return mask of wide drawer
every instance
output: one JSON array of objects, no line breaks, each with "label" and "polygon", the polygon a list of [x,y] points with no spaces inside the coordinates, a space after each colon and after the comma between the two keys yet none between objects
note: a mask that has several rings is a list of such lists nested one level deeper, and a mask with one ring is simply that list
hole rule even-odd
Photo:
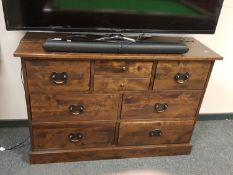
[{"label": "wide drawer", "polygon": [[188,61],[159,61],[157,66],[155,79],[154,86],[154,90],[180,90],[184,89],[195,90],[199,90],[204,89],[205,84],[211,67],[211,62]]},{"label": "wide drawer", "polygon": [[128,93],[124,94],[122,112],[122,118],[140,118],[144,119],[155,118],[184,118],[188,117],[190,118],[194,118],[201,98],[202,91],[197,90],[193,91],[159,91],[155,93]]},{"label": "wide drawer", "polygon": [[191,137],[194,124],[194,120],[189,120],[185,121],[171,121],[167,122],[163,121],[138,122],[123,122],[120,124],[119,135],[118,144],[121,145],[144,145],[165,144],[172,144],[187,143],[189,142]]},{"label": "wide drawer", "polygon": [[35,122],[49,122],[56,121],[54,122],[63,121],[71,121],[92,120],[113,120],[117,118],[120,96],[116,94],[79,94],[75,93],[71,94],[47,94],[32,93],[30,96],[31,103],[32,121]]},{"label": "wide drawer", "polygon": [[133,78],[95,78],[94,83],[94,90],[97,91],[103,91],[107,92],[116,91],[147,91],[149,87],[150,79],[151,78],[143,78],[139,79]]},{"label": "wide drawer", "polygon": [[151,62],[143,62],[121,61],[96,61],[95,64],[95,77],[97,77],[100,75],[106,77],[119,77],[136,78],[149,78],[151,75],[152,67],[153,63]]},{"label": "wide drawer", "polygon": [[78,124],[67,127],[59,126],[48,126],[34,127],[32,130],[33,138],[32,149],[67,149],[86,148],[95,147],[110,146],[112,145],[114,141],[115,127],[115,123],[89,123],[87,124]]},{"label": "wide drawer", "polygon": [[90,62],[88,61],[45,61],[36,60],[32,61],[26,61],[27,76],[29,92],[65,92],[84,91],[88,91],[89,89],[90,71]]}]

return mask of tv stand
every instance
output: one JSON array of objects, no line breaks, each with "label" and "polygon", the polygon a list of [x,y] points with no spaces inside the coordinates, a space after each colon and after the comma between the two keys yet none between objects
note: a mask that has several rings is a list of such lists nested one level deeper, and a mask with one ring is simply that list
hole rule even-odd
[{"label": "tv stand", "polygon": [[139,54],[135,53],[127,54],[103,53],[47,52],[41,47],[47,38],[65,38],[67,34],[27,33],[21,41],[15,53],[16,57],[21,57],[24,81],[25,95],[27,104],[31,143],[30,154],[30,164],[44,163],[123,158],[181,155],[190,153],[192,146],[190,142],[196,120],[215,60],[222,60],[220,56],[193,38],[179,38],[167,37],[156,38],[157,41],[165,42],[170,41],[179,42],[183,41],[189,48],[189,52],[182,54]]}]

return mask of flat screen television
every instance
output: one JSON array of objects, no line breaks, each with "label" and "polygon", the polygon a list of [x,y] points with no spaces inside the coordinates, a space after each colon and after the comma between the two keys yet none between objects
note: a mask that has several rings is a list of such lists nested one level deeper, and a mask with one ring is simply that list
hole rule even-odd
[{"label": "flat screen television", "polygon": [[216,28],[223,2],[223,0],[2,0],[5,18],[6,26],[8,30],[46,31],[79,32],[112,33],[196,33],[214,33]]}]

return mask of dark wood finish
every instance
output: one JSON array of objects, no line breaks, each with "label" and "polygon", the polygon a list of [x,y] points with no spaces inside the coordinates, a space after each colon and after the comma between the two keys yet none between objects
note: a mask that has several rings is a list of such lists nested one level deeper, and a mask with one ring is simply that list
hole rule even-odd
[{"label": "dark wood finish", "polygon": [[158,60],[205,60],[203,61],[210,60],[210,61],[217,60],[222,60],[223,58],[219,55],[195,39],[193,38],[189,38],[167,37],[153,37],[149,40],[154,40],[159,42],[165,41],[184,42],[189,47],[189,51],[185,54],[122,54],[114,53],[116,54],[96,53],[83,53],[53,52],[47,52],[43,50],[42,45],[45,40],[49,37],[62,37],[68,34],[50,33],[51,34],[45,33],[27,33],[23,39],[22,39],[20,44],[15,53],[14,56],[35,59],[63,59],[86,60],[132,60],[145,60],[149,61]]},{"label": "dark wood finish", "polygon": [[151,77],[149,87],[149,91],[152,91],[153,89],[155,77],[157,65],[157,61],[156,60],[153,64]]},{"label": "dark wood finish", "polygon": [[168,145],[162,145],[140,146],[133,146],[117,147],[95,148],[87,149],[65,150],[59,151],[61,150],[40,151],[36,151],[30,152],[30,163],[33,164],[51,163],[60,162],[82,161],[91,160],[115,159],[130,158],[143,157],[164,156],[181,155],[186,154],[190,154],[192,147],[190,144],[172,144]]},{"label": "dark wood finish", "polygon": [[[189,120],[185,121],[174,121],[164,122],[160,121],[148,122],[121,122],[120,127],[120,131],[119,136],[118,145],[122,145],[126,146],[133,145],[147,145],[168,144],[188,143],[188,142],[190,138],[191,138],[193,125],[194,125],[194,121],[192,120]],[[157,130],[161,132],[161,135],[157,135],[151,136],[150,133],[154,131]]]},{"label": "dark wood finish", "polygon": [[161,37],[153,37],[148,40],[185,42],[189,47],[189,52],[184,54],[132,54],[88,53],[45,52],[41,46],[47,37],[64,37],[68,34],[54,33],[26,33],[14,55],[22,57],[22,68],[24,79],[25,94],[28,112],[31,141],[30,163],[43,163],[120,158],[185,154],[190,153],[191,149],[190,141],[198,112],[206,89],[214,61],[223,58],[193,38]]},{"label": "dark wood finish", "polygon": [[[125,119],[135,119],[139,118],[143,119],[156,118],[164,119],[162,118],[194,118],[196,113],[201,96],[202,92],[197,90],[195,91],[159,91],[155,93],[149,93],[145,94],[139,93],[125,93],[123,100],[122,118]],[[158,112],[154,106],[159,103],[160,104],[167,104],[168,108],[163,112]]]},{"label": "dark wood finish", "polygon": [[[199,114],[200,109],[202,104],[202,102],[204,98],[205,93],[207,89],[208,83],[210,79],[210,78],[214,65],[215,62],[213,61],[211,64],[211,69],[210,67],[209,71],[206,82],[205,81],[205,86],[203,91],[202,92],[201,98],[199,102],[198,108],[196,112],[196,116],[195,114],[196,118],[197,118]],[[195,123],[194,126],[196,124],[196,120],[195,119]],[[194,131],[194,128],[193,129]]]},{"label": "dark wood finish", "polygon": [[106,92],[125,91],[147,91],[149,88],[150,78],[139,78],[141,79],[133,78],[105,78],[101,76],[95,76],[94,83],[94,90],[97,91]]},{"label": "dark wood finish", "polygon": [[[29,91],[32,92],[47,92],[52,93],[57,92],[59,93],[64,91],[68,92],[83,91],[88,91],[89,89],[90,73],[90,62],[88,61],[82,61],[78,62],[74,61],[64,61],[66,60],[60,61],[32,60],[28,61],[26,61],[26,66],[28,75],[27,78],[29,86]],[[64,72],[67,73],[68,77],[66,82],[63,84],[55,84],[51,79],[51,74],[54,72],[60,73]]]},{"label": "dark wood finish", "polygon": [[[30,96],[31,100],[32,122],[48,122],[71,121],[95,120],[113,120],[117,119],[117,114],[119,106],[119,95],[115,94],[57,94],[48,94],[32,93]],[[80,114],[74,115],[69,109],[69,105],[81,105],[85,108]]]},{"label": "dark wood finish", "polygon": [[[24,59],[21,59],[21,78],[23,82],[24,92],[25,90],[25,97],[27,108],[27,112],[29,125],[30,139],[30,143],[33,144],[34,142],[32,135],[33,135],[32,132],[32,125],[31,127],[32,116],[30,104],[30,97],[27,78],[26,64]],[[30,149],[31,151],[31,146]]]},{"label": "dark wood finish", "polygon": [[[188,89],[193,90],[200,89],[200,90],[204,88],[205,83],[207,79],[208,73],[211,66],[211,62],[201,62],[195,61],[197,62],[191,61],[159,61],[157,67],[155,79],[154,90],[176,90]],[[185,73],[188,72],[190,76],[188,80],[181,84],[176,81],[175,77],[177,73]]]},{"label": "dark wood finish", "polygon": [[101,75],[106,78],[108,77],[111,78],[115,77],[116,78],[120,78],[124,77],[131,78],[150,78],[151,76],[152,67],[153,63],[151,62],[141,62],[123,61],[97,61],[95,64],[95,76],[97,75]]},{"label": "dark wood finish", "polygon": [[123,95],[122,93],[119,99],[120,103],[120,104],[118,108],[118,114],[116,126],[115,134],[114,139],[116,145],[118,142],[119,128],[120,124],[121,114],[123,103]]},{"label": "dark wood finish", "polygon": [[[63,128],[55,126],[51,126],[47,128],[33,128],[33,132],[34,144],[32,145],[32,149],[34,150],[49,149],[75,149],[80,148],[97,147],[101,147],[110,146],[114,143],[115,123],[106,123],[101,123],[78,124],[72,127],[67,128]],[[75,133],[79,133],[83,135],[83,138],[79,140],[81,141],[71,142],[71,141],[69,137],[70,134],[77,134]]]},{"label": "dark wood finish", "polygon": [[90,91],[93,92],[94,90],[94,71],[95,63],[93,60],[91,63],[90,76]]}]

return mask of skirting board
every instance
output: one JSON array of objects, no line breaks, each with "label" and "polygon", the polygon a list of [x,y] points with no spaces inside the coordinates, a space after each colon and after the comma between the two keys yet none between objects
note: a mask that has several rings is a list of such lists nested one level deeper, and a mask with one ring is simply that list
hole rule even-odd
[{"label": "skirting board", "polygon": [[[202,121],[219,120],[233,120],[233,113],[218,113],[214,114],[200,114],[197,119],[197,121]],[[21,120],[0,120],[0,128],[4,128],[21,127],[28,127],[28,121],[25,119]]]}]

